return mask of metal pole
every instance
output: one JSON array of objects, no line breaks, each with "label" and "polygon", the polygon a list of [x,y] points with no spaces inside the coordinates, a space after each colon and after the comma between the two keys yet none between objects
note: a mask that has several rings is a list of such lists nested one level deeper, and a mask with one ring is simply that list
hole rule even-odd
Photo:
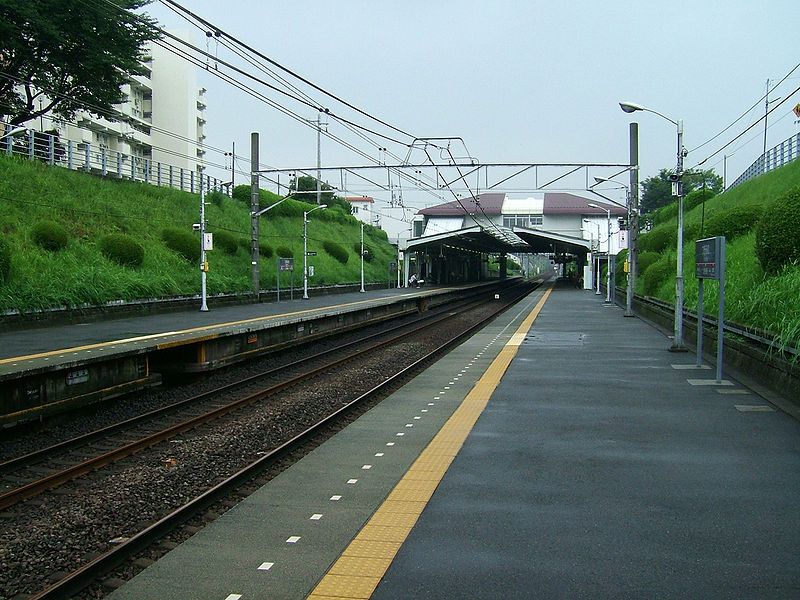
[{"label": "metal pole", "polygon": [[307,286],[308,282],[307,259],[307,222],[308,212],[304,212],[303,215],[303,299],[308,299],[308,295]]},{"label": "metal pole", "polygon": [[317,171],[316,194],[316,202],[318,206],[321,202],[321,128],[321,113],[318,113],[317,126]]},{"label": "metal pole", "polygon": [[722,378],[723,348],[724,340],[723,332],[724,324],[725,283],[726,275],[726,238],[722,236],[720,247],[718,260],[720,269],[719,288],[719,306],[717,328],[717,349],[716,382],[721,384]]},{"label": "metal pole", "polygon": [[233,189],[235,185],[235,142],[236,141],[232,142],[231,165],[231,179],[230,192],[232,198],[233,196]]},{"label": "metal pole", "polygon": [[701,276],[698,280],[697,322],[696,358],[696,366],[701,368],[703,357],[703,334],[704,304],[704,280]]},{"label": "metal pole", "polygon": [[364,224],[362,221],[361,226],[361,285],[360,292],[363,293],[365,292],[364,281]]},{"label": "metal pole", "polygon": [[631,165],[629,183],[629,201],[628,206],[629,210],[628,231],[628,273],[626,295],[626,308],[624,316],[629,317],[635,316],[633,309],[633,302],[638,264],[638,234],[639,226],[638,187],[638,123],[634,122],[629,124],[629,139],[630,157],[629,161]]},{"label": "metal pole", "polygon": [[251,267],[252,289],[258,300],[260,289],[259,256],[259,217],[258,213],[260,206],[259,201],[260,197],[259,186],[259,134],[252,131],[251,136],[251,253]]},{"label": "metal pole", "polygon": [[205,201],[204,187],[202,183],[202,178],[203,166],[198,164],[198,169],[201,176],[200,179],[200,223],[201,245],[200,272],[201,270],[201,304],[200,311],[208,311],[206,295],[206,274],[207,268],[205,239],[206,235],[205,226],[206,222],[204,213]]},{"label": "metal pole", "polygon": [[677,151],[676,184],[678,200],[678,226],[677,249],[676,282],[676,290],[673,345],[668,349],[673,352],[684,352],[688,350],[683,343],[683,302],[684,292],[683,269],[683,242],[684,226],[682,181],[683,169],[683,120],[677,120]]},{"label": "metal pole", "polygon": [[607,304],[611,303],[611,263],[610,242],[611,230],[610,209],[606,209],[607,211],[607,259],[607,290],[605,303]]}]

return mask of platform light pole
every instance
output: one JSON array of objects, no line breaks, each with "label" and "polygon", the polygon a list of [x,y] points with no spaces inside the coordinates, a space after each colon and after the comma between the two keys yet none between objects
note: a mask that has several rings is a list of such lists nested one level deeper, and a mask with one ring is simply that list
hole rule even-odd
[{"label": "platform light pole", "polygon": [[673,352],[684,352],[688,350],[683,343],[683,307],[684,291],[683,268],[683,241],[684,227],[682,178],[683,174],[683,160],[687,153],[683,145],[683,120],[674,120],[656,111],[631,102],[620,102],[619,105],[624,112],[631,113],[638,111],[650,112],[668,121],[677,127],[677,155],[676,172],[671,176],[673,191],[673,196],[678,196],[678,224],[677,247],[676,290],[673,342],[669,350]]},{"label": "platform light pole", "polygon": [[201,306],[199,310],[202,312],[208,311],[207,300],[207,287],[206,283],[208,267],[206,256],[206,235],[205,204],[205,197],[203,179],[204,166],[198,165],[199,180],[200,188],[200,221],[199,226],[201,241],[201,255],[200,260],[201,282]]},{"label": "platform light pole", "polygon": [[[611,221],[610,217],[611,209],[604,208],[594,203],[588,203],[588,207],[606,211],[607,215],[607,241],[606,239],[607,247],[607,290],[605,304],[611,304],[611,262],[610,257]],[[599,241],[598,243],[598,251],[599,249]]]},{"label": "platform light pole", "polygon": [[633,206],[633,201],[630,187],[625,183],[612,179],[600,177],[594,177],[597,184],[605,182],[614,183],[623,187],[626,191],[626,203],[628,222],[628,234],[627,238],[628,260],[628,267],[626,291],[626,305],[625,316],[634,316],[632,305],[634,287],[635,269],[634,234],[633,230],[634,218],[634,212],[639,209]]},{"label": "platform light pole", "polygon": [[364,224],[362,221],[361,226],[361,285],[360,292],[365,294],[364,277]]},{"label": "platform light pole", "polygon": [[325,204],[321,204],[303,213],[303,299],[308,299],[308,272],[307,259],[308,255],[307,244],[307,233],[308,215],[316,210],[324,209],[328,206]]}]

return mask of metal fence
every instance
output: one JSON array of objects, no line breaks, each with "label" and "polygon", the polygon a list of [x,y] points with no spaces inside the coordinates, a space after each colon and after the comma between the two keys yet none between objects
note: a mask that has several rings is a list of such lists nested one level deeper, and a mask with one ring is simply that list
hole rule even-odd
[{"label": "metal fence", "polygon": [[761,175],[784,165],[800,157],[800,132],[770,149],[753,162],[727,189],[732,188],[743,182]]},{"label": "metal fence", "polygon": [[[88,143],[77,143],[71,140],[62,141],[57,135],[29,129],[25,132],[12,136],[7,136],[0,141],[0,151],[10,155],[26,157],[31,160],[38,160],[48,164],[91,173],[105,177],[109,176],[196,193],[200,191],[200,178],[198,172],[194,170],[153,161],[145,157],[126,154]],[[204,175],[205,190],[223,190],[223,182],[215,177]]]}]

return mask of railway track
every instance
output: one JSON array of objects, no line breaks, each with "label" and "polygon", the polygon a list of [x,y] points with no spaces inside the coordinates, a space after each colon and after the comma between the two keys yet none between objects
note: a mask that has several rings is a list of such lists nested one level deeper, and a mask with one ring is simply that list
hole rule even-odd
[{"label": "railway track", "polygon": [[[147,435],[132,435],[128,425],[120,424],[105,438],[93,437],[90,442],[98,448],[114,445],[113,439],[118,436],[138,438],[129,442],[16,488],[0,496],[0,509],[25,512],[32,501],[20,502],[35,497],[34,504],[56,494],[44,492],[56,486],[67,487],[60,497],[69,499],[86,497],[107,485],[104,473],[118,463],[124,465],[126,457],[141,456],[147,462],[147,454],[169,442],[183,442],[186,435],[210,438],[221,435],[208,423],[233,422],[246,412],[245,407],[261,407],[260,412],[281,412],[275,403],[287,401],[282,396],[308,387],[308,381],[327,381],[337,372],[344,373],[346,387],[352,388],[352,396],[338,398],[319,414],[309,415],[308,403],[297,409],[299,416],[291,426],[281,423],[279,441],[268,450],[252,448],[244,466],[239,465],[220,480],[208,485],[188,502],[184,500],[133,532],[118,536],[94,558],[82,562],[78,568],[42,590],[31,590],[30,582],[17,592],[37,592],[34,598],[64,598],[72,596],[185,522],[205,510],[293,452],[339,422],[354,411],[407,380],[414,373],[487,322],[531,289],[527,286],[501,304],[495,302],[490,312],[475,303],[445,310],[438,314],[351,343],[345,348],[322,352],[280,369],[283,375],[291,374],[276,381],[277,373],[265,372],[235,386],[226,386],[201,394],[178,407],[146,416],[145,427],[167,416],[172,420],[189,406],[209,408]],[[361,388],[347,374],[354,362],[371,369],[368,361],[384,355],[390,356],[374,368],[379,372],[400,353],[403,346],[409,359],[391,375],[380,375]],[[441,327],[452,327],[455,321],[461,322],[457,333],[450,334],[445,341],[420,343],[421,339]],[[45,452],[35,459],[31,456],[18,459],[18,466],[49,455]],[[482,313],[479,321],[475,315],[476,311]],[[85,452],[85,444],[78,452]]]}]

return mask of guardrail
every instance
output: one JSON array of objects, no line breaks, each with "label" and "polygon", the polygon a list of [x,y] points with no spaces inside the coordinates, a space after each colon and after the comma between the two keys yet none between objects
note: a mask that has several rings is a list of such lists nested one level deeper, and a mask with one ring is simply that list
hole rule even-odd
[{"label": "guardrail", "polygon": [[[200,175],[194,170],[154,161],[148,158],[119,152],[97,145],[69,140],[62,141],[57,135],[28,128],[24,133],[6,137],[0,140],[0,150],[6,154],[40,161],[53,166],[58,166],[91,173],[105,177],[110,176],[160,186],[173,188],[192,193],[200,193]],[[205,174],[203,178],[206,190],[220,190],[223,186],[223,181]]]},{"label": "guardrail", "polygon": [[800,133],[792,136],[770,149],[756,160],[729,186],[725,189],[730,189],[745,181],[749,180],[782,166],[800,157]]}]

